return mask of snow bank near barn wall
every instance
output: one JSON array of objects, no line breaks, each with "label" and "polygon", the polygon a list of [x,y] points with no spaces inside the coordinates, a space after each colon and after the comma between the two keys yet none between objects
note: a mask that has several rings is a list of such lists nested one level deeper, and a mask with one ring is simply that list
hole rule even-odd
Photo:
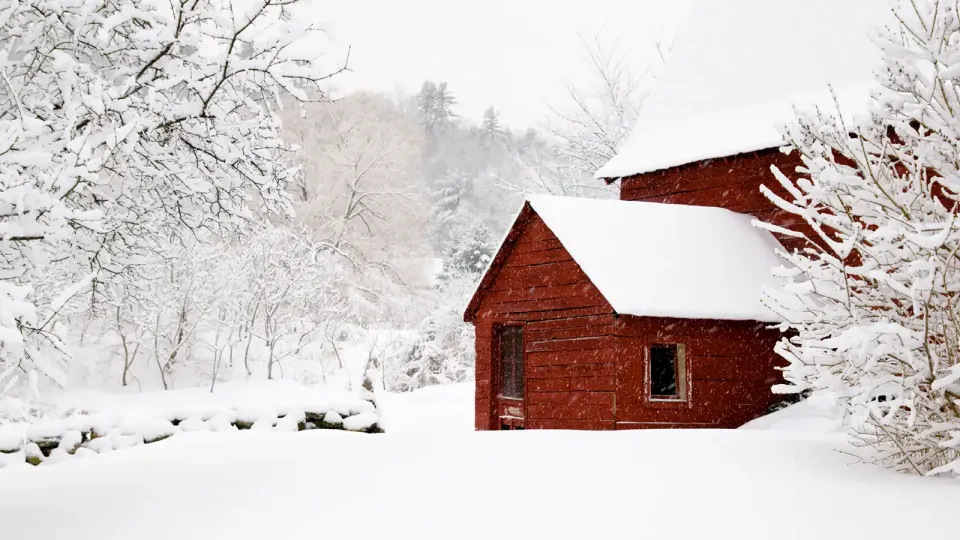
[{"label": "snow bank near barn wall", "polygon": [[826,392],[816,393],[804,400],[780,410],[747,423],[739,429],[744,430],[755,430],[788,431],[798,433],[821,434],[825,435],[834,434],[840,434],[844,432],[844,412],[834,397]]}]

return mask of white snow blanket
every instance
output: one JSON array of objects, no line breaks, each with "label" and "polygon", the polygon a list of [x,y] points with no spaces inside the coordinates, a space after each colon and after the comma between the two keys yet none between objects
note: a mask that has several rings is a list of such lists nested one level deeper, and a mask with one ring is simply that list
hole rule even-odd
[{"label": "white snow blanket", "polygon": [[845,432],[844,421],[844,411],[834,396],[825,392],[819,392],[800,402],[747,423],[739,428],[743,430],[756,430],[787,431],[801,433],[827,435],[840,435]]},{"label": "white snow blanket", "polygon": [[530,204],[616,311],[626,315],[703,319],[778,321],[777,316],[761,303],[763,286],[782,287],[780,280],[772,275],[772,269],[783,265],[774,251],[781,247],[771,233],[752,227],[752,217],[719,208],[626,201],[587,199],[538,195],[528,197]]},{"label": "white snow blanket", "polygon": [[[318,538],[385,540],[636,538],[777,540],[909,538],[916,535],[916,520],[892,518],[876,511],[891,494],[932,515],[950,516],[960,504],[960,480],[898,475],[874,466],[853,463],[836,431],[836,408],[811,399],[758,421],[741,430],[681,430],[622,432],[470,432],[472,385],[464,384],[380,397],[388,432],[380,436],[331,431],[292,433],[191,433],[137,448],[36,468],[25,465],[0,470],[0,538],[70,538],[76,540],[208,540],[215,537],[236,540],[314,540]],[[933,538],[953,538],[958,532],[955,520],[939,519],[923,525]]]},{"label": "white snow blanket", "polygon": [[[894,519],[878,510],[891,495],[930,515],[953,516],[960,502],[960,481],[898,475],[869,465],[850,465],[851,458],[835,451],[836,439],[782,432],[677,430],[630,432],[510,432],[364,435],[341,432],[188,434],[150,445],[47,467],[0,470],[0,535],[4,538],[70,538],[74,540],[206,540],[225,537],[232,540],[401,539],[597,539],[636,538],[777,540],[909,538],[916,535],[916,520]],[[954,538],[958,533],[956,520],[940,519],[923,524],[931,538]]]},{"label": "white snow blanket", "polygon": [[662,75],[645,102],[634,131],[614,158],[597,172],[599,178],[620,178],[702,160],[780,146],[784,143],[777,126],[794,117],[793,106],[808,109],[818,106],[832,113],[838,112],[829,90],[831,84],[836,92],[842,115],[852,117],[867,111],[870,88],[875,87],[874,71],[881,66],[880,51],[872,38],[877,27],[893,22],[890,0],[697,0],[679,29]]},{"label": "white snow blanket", "polygon": [[377,407],[381,417],[380,426],[389,433],[470,432],[474,430],[474,382],[425,387],[414,392],[400,393],[378,393],[377,398]]}]

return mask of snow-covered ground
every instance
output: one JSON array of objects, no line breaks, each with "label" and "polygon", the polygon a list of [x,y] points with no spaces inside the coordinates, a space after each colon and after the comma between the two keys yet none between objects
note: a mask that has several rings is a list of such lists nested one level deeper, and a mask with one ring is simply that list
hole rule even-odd
[{"label": "snow-covered ground", "polygon": [[414,392],[398,394],[386,393],[377,396],[377,403],[382,417],[381,426],[390,433],[456,432],[471,432],[474,427],[474,383],[469,383],[427,387]]},{"label": "snow-covered ground", "polygon": [[[380,398],[388,434],[374,435],[327,431],[292,433],[188,433],[150,445],[49,466],[0,470],[0,538],[71,538],[75,540],[148,539],[411,539],[533,538],[568,539],[620,538],[853,539],[899,538],[916,535],[916,522],[884,511],[892,496],[927,515],[952,516],[960,504],[960,481],[899,475],[869,465],[853,464],[850,456],[837,451],[843,440],[815,421],[815,433],[796,430],[804,409],[779,413],[769,425],[736,431],[536,432],[470,432],[470,387],[462,385]],[[924,535],[943,538],[957,536],[958,523],[943,519],[924,522]],[[827,420],[831,414],[819,408],[813,415]]]},{"label": "snow-covered ground", "polygon": [[815,394],[809,398],[799,403],[757,419],[744,425],[739,429],[748,430],[784,431],[816,435],[840,435],[843,431],[843,411],[832,397],[826,394]]}]

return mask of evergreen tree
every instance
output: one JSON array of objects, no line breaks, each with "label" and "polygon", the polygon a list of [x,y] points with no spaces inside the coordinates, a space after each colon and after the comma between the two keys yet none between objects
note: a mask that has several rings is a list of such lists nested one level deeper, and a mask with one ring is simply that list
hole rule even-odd
[{"label": "evergreen tree", "polygon": [[433,104],[433,112],[435,120],[434,125],[435,129],[442,131],[450,127],[453,120],[456,116],[453,112],[453,106],[457,104],[455,97],[449,90],[446,82],[441,82],[437,88]]},{"label": "evergreen tree", "polygon": [[501,140],[503,133],[499,120],[499,113],[491,106],[484,111],[483,120],[481,126],[481,138],[487,143]]},{"label": "evergreen tree", "polygon": [[429,133],[433,131],[435,120],[434,107],[436,102],[437,92],[437,88],[436,84],[430,81],[425,81],[417,98],[417,106],[420,119],[424,126],[425,132]]},{"label": "evergreen tree", "polygon": [[418,111],[426,132],[434,135],[445,132],[449,129],[456,116],[453,112],[453,106],[457,103],[446,82],[442,82],[438,85],[430,81],[425,81],[417,97]]},{"label": "evergreen tree", "polygon": [[483,224],[478,224],[452,244],[445,254],[443,271],[440,277],[441,281],[448,283],[453,280],[460,279],[465,279],[473,282],[479,279],[481,275],[494,256],[495,247],[491,241],[491,231]]},{"label": "evergreen tree", "polygon": [[436,224],[438,228],[437,237],[441,245],[445,243],[445,239],[456,235],[456,231],[450,231],[451,220],[459,209],[471,179],[456,169],[436,180],[436,189],[434,193],[435,214],[437,220]]}]

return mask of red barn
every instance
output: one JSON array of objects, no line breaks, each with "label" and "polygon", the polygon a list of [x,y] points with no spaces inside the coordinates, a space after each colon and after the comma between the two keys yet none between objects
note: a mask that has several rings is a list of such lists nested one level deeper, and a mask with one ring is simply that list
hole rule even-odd
[{"label": "red barn", "polygon": [[777,241],[767,232],[752,227],[750,217],[719,208],[544,196],[535,196],[526,203],[467,310],[466,317],[476,327],[476,428],[481,429],[540,428],[595,429],[654,427],[734,427],[762,414],[775,398],[769,389],[778,377],[773,346],[780,333],[767,327],[777,318],[760,303],[762,285],[777,285],[769,270],[778,264],[774,251]]},{"label": "red barn", "polygon": [[762,286],[777,285],[770,271],[780,263],[773,253],[779,244],[771,234],[751,226],[754,217],[783,226],[798,226],[761,193],[762,184],[785,196],[770,171],[773,166],[792,174],[800,164],[799,158],[778,151],[784,142],[776,124],[794,117],[793,106],[839,108],[845,116],[863,112],[878,53],[869,38],[869,29],[890,12],[884,2],[876,0],[705,0],[696,3],[677,37],[665,72],[648,100],[629,140],[597,176],[609,182],[621,181],[621,202],[537,196],[528,199],[464,313],[476,330],[476,429],[618,429],[672,427],[736,427],[763,414],[776,399],[769,387],[779,380],[773,346],[780,336],[770,323],[778,319],[760,303]]}]

